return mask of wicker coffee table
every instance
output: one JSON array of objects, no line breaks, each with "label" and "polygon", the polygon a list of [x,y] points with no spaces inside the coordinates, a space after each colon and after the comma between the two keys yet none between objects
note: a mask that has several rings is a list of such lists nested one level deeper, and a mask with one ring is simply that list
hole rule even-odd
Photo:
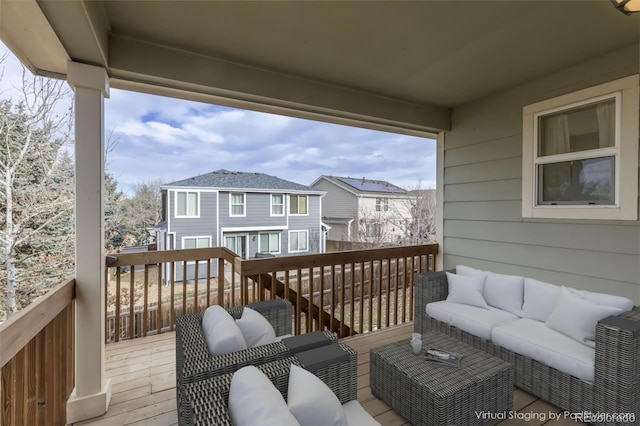
[{"label": "wicker coffee table", "polygon": [[[450,337],[437,333],[430,332],[422,335],[423,347],[421,355],[414,355],[408,339],[370,350],[370,385],[373,395],[383,400],[414,425],[420,426],[474,425],[486,423],[489,413],[504,413],[512,410],[513,398],[513,369],[510,364]],[[425,360],[425,350],[431,347],[435,347],[464,354],[460,367],[452,367],[437,365]]]}]

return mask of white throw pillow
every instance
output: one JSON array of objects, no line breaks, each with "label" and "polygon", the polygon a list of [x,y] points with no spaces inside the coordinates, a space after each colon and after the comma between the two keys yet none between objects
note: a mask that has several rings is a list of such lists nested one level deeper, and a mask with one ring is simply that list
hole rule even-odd
[{"label": "white throw pillow", "polygon": [[579,342],[584,344],[595,339],[595,330],[597,322],[606,317],[622,313],[621,309],[602,305],[598,305],[588,300],[584,299],[563,286],[561,290],[559,299],[548,319],[546,323],[547,326],[568,336]]},{"label": "white throw pillow", "polygon": [[456,274],[461,275],[485,275],[489,272],[463,265],[457,265],[456,268]]},{"label": "white throw pillow", "polygon": [[585,299],[597,304],[621,309],[626,312],[632,310],[634,305],[632,300],[625,297],[601,293],[584,291],[571,288],[566,288],[570,291],[576,294]]},{"label": "white throw pillow", "polygon": [[518,316],[522,316],[522,308],[524,296],[524,278],[519,276],[488,273],[484,287],[484,295],[486,303],[490,306],[498,308]]},{"label": "white throw pillow", "polygon": [[228,406],[231,419],[234,426],[276,425],[293,426],[299,424],[289,410],[286,402],[278,390],[271,382],[266,375],[254,366],[248,366],[240,369],[234,373],[231,381]]},{"label": "white throw pillow", "polygon": [[330,388],[320,379],[310,372],[302,368],[295,365],[291,365],[288,388],[288,403],[289,409],[301,426],[347,426],[346,416],[343,408],[339,400]]},{"label": "white throw pillow", "polygon": [[529,278],[525,278],[524,285],[523,317],[543,322],[546,322],[556,303],[560,292],[560,287],[556,285]]},{"label": "white throw pillow", "polygon": [[489,308],[484,298],[483,293],[486,275],[473,275],[471,276],[459,275],[446,272],[448,283],[449,293],[446,302],[452,302],[475,306],[486,309]]},{"label": "white throw pillow", "polygon": [[257,346],[273,343],[276,341],[276,337],[274,329],[267,319],[258,312],[250,308],[245,307],[240,319],[236,320],[236,324],[240,329],[246,343],[247,347],[251,348]]},{"label": "white throw pillow", "polygon": [[213,355],[220,355],[246,349],[248,349],[243,336],[233,317],[222,307],[218,305],[213,305],[206,309],[203,315],[202,327],[204,338],[210,353]]}]

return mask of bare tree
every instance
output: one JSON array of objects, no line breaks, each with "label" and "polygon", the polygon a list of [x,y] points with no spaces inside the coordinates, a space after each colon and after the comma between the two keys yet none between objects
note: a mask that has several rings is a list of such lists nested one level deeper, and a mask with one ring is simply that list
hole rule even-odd
[{"label": "bare tree", "polygon": [[71,138],[71,108],[64,106],[71,94],[65,82],[38,77],[32,77],[23,69],[20,99],[16,102],[6,99],[0,101],[0,242],[4,259],[4,267],[1,273],[5,313],[9,316],[73,271],[74,236],[73,217],[74,200],[73,195],[73,170],[71,156],[63,150]]},{"label": "bare tree", "polygon": [[162,219],[161,185],[164,183],[160,178],[155,180],[139,183],[134,188],[134,193],[132,197],[122,200],[122,206],[124,213],[124,221],[123,223],[127,233],[132,236],[136,244],[140,245],[147,244],[150,236],[149,228],[159,223]]},{"label": "bare tree", "polygon": [[354,223],[356,230],[356,241],[379,245],[390,242],[392,237],[389,226],[386,226],[388,222],[388,214],[383,211],[378,211],[364,207],[360,207],[358,214],[358,218]]},{"label": "bare tree", "polygon": [[403,229],[406,244],[425,244],[435,241],[436,223],[436,202],[435,189],[427,187],[425,189],[420,181],[414,188],[407,188],[410,197],[402,200],[402,208],[409,212],[409,218],[398,225]]}]

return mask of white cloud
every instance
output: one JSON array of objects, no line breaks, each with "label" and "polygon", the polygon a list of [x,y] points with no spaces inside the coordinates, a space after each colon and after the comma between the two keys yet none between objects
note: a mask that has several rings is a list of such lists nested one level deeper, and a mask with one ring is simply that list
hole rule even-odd
[{"label": "white cloud", "polygon": [[[385,180],[404,187],[414,187],[421,181],[423,186],[435,183],[435,174],[436,141],[426,139],[256,112],[113,89],[105,103],[105,130],[107,137],[113,131],[120,143],[108,154],[108,168],[125,190],[140,182],[160,178],[168,182],[223,168],[231,170],[266,173],[304,184],[309,184],[322,174],[329,174]],[[0,82],[0,93],[4,97],[10,88],[8,81],[20,82],[21,68],[15,59],[11,57],[5,65],[5,75]],[[3,51],[0,43],[0,57]]]}]

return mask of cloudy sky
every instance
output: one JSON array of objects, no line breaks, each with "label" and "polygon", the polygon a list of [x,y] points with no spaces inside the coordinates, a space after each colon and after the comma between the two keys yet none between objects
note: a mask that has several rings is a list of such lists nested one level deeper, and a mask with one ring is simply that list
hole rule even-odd
[{"label": "cloudy sky", "polygon": [[[107,169],[115,176],[121,189],[126,192],[138,183],[158,179],[170,182],[220,169],[271,174],[297,183],[309,185],[322,174],[384,180],[403,187],[435,186],[436,142],[432,140],[231,108],[112,89],[105,103],[105,131],[113,147],[107,156]],[[20,82],[21,71],[18,61],[10,54],[0,67],[4,67],[4,75],[0,83],[0,92],[4,98],[11,92],[11,84],[16,85]],[[6,47],[0,42],[0,57],[7,51]]]}]

